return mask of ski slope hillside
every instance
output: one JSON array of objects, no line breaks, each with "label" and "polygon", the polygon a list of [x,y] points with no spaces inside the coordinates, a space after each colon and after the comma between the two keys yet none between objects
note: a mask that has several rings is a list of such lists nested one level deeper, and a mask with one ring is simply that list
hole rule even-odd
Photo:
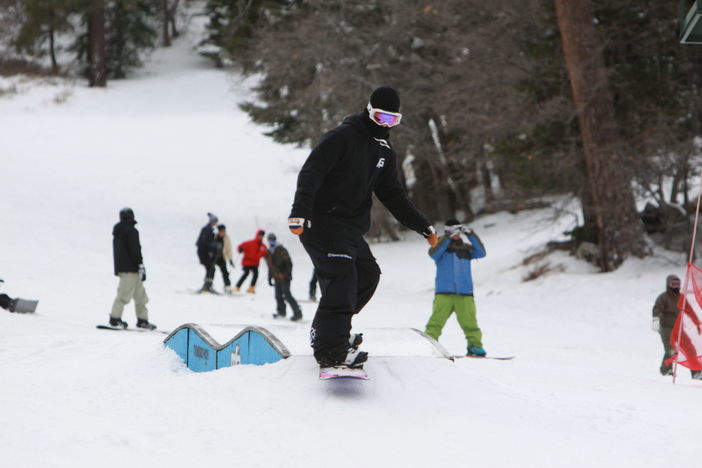
[{"label": "ski slope hillside", "polygon": [[[434,271],[424,240],[411,233],[401,242],[371,246],[384,272],[375,298],[355,321],[355,329],[364,333],[371,356],[367,368],[372,380],[320,382],[306,341],[314,306],[303,303],[304,323],[286,323],[270,319],[276,305],[263,268],[256,297],[197,296],[182,291],[200,286],[203,274],[193,244],[209,210],[217,214],[235,243],[251,238],[258,227],[275,232],[295,261],[293,292],[304,300],[312,267],[296,238],[288,233],[285,223],[305,150],[276,145],[236,107],[250,97],[247,82],[213,69],[191,50],[197,37],[191,32],[169,49],[156,51],[144,69],[130,80],[110,82],[108,89],[88,89],[83,82],[0,79],[0,86],[17,85],[18,93],[0,98],[0,212],[0,277],[6,281],[1,290],[9,295],[41,300],[36,314],[18,315],[0,310],[0,465],[10,467],[184,467],[198,465],[240,467],[602,467],[637,468],[696,464],[702,427],[702,385],[682,369],[676,386],[657,373],[663,346],[650,327],[650,309],[668,273],[684,274],[684,257],[663,251],[646,260],[631,260],[613,274],[599,274],[590,266],[558,252],[544,258],[554,270],[528,283],[521,280],[536,265],[520,263],[571,226],[568,218],[554,223],[550,209],[486,216],[472,224],[485,243],[489,256],[474,263],[478,315],[488,353],[517,355],[514,361],[447,360],[419,355],[391,337],[411,327],[423,328],[432,308]],[[262,325],[279,334],[295,356],[268,366],[241,366],[205,373],[192,373],[162,342],[163,334],[98,331],[94,325],[106,322],[118,283],[112,273],[111,230],[123,205],[135,209],[147,270],[150,319],[164,331],[195,321],[224,343],[246,324]],[[450,320],[440,341],[453,353],[461,354],[466,347],[455,319]],[[123,317],[132,325],[136,321],[130,304]]]}]

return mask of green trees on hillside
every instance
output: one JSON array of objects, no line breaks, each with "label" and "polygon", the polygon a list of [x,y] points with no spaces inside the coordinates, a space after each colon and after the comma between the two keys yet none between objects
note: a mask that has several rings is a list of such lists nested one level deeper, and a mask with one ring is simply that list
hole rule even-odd
[{"label": "green trees on hillside", "polygon": [[[59,53],[73,53],[84,66],[91,85],[104,86],[108,78],[124,78],[129,71],[141,64],[141,54],[154,46],[159,25],[164,25],[164,38],[168,38],[175,33],[175,9],[178,3],[172,0],[158,4],[152,0],[25,0],[21,2],[7,1],[9,5],[0,5],[6,11],[12,10],[19,19],[20,27],[12,39],[12,43],[18,52],[39,57],[46,55],[50,57],[53,73],[59,73],[61,68]],[[60,33],[62,41],[59,47],[57,37]],[[4,12],[0,9],[0,18]]]},{"label": "green trees on hillside", "polygon": [[[347,113],[358,112],[373,87],[386,84],[398,88],[403,100],[403,123],[394,133],[395,146],[404,162],[405,181],[414,201],[437,221],[456,214],[469,220],[476,212],[523,207],[533,196],[570,193],[582,200],[584,224],[577,229],[577,239],[622,246],[620,253],[603,248],[602,269],[613,269],[629,254],[643,254],[641,227],[633,206],[631,189],[655,197],[665,218],[666,206],[685,201],[687,180],[700,147],[702,107],[697,80],[702,67],[702,48],[679,45],[676,34],[677,4],[647,0],[633,4],[619,0],[592,0],[591,35],[600,46],[587,52],[600,57],[602,69],[593,76],[606,76],[606,88],[586,79],[587,98],[574,101],[569,73],[578,73],[565,57],[554,0],[526,0],[517,7],[510,1],[448,0],[428,3],[416,0],[373,0],[360,3],[337,0],[306,0],[287,10],[285,14],[261,20],[246,48],[235,53],[246,71],[261,75],[256,100],[242,106],[256,121],[270,126],[269,135],[278,141],[306,145],[337,124]],[[589,131],[594,131],[616,158],[605,158],[594,173],[587,149]],[[601,125],[589,130],[578,117],[590,106]],[[615,217],[623,223],[607,235],[597,216]],[[621,196],[605,196],[614,186]],[[630,211],[620,216],[623,205]]]}]

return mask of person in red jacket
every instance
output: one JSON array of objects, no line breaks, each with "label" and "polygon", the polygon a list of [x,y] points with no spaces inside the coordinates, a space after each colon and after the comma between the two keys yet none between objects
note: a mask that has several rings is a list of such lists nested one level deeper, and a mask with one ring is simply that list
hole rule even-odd
[{"label": "person in red jacket", "polygon": [[238,252],[243,254],[242,265],[243,269],[243,273],[236,285],[235,291],[239,292],[242,285],[251,271],[252,277],[250,286],[247,290],[248,293],[255,294],[255,287],[258,277],[258,268],[261,258],[265,256],[268,250],[263,240],[265,233],[263,230],[258,230],[255,239],[241,243],[238,247]]}]

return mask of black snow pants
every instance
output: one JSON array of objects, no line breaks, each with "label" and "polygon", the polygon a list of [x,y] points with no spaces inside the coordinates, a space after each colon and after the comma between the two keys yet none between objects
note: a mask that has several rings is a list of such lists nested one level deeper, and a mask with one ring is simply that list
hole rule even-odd
[{"label": "black snow pants", "polygon": [[[216,265],[220,268],[225,286],[230,286],[230,280],[229,273],[227,265],[227,263],[223,257],[219,256],[217,260]],[[214,275],[214,266],[213,268],[213,277]]]},{"label": "black snow pants", "polygon": [[198,258],[201,264],[205,269],[206,273],[205,280],[210,282],[213,280],[215,272],[215,256],[214,252],[210,252],[203,250],[198,250]]},{"label": "black snow pants", "polygon": [[252,273],[251,286],[255,286],[257,281],[259,272],[258,271],[258,266],[243,266],[243,273],[236,285],[237,288],[240,288],[248,276],[250,271]]},{"label": "black snow pants", "polygon": [[277,306],[277,315],[284,318],[286,314],[286,301],[290,306],[293,313],[293,318],[298,319],[302,318],[302,312],[296,300],[291,294],[290,289],[291,281],[287,280],[281,281],[275,280],[275,295]]},{"label": "black snow pants", "polygon": [[318,280],[316,270],[313,270],[313,272],[309,285],[309,299],[311,300],[316,299],[317,287]]},{"label": "black snow pants", "polygon": [[311,257],[320,286],[321,298],[311,328],[311,344],[317,359],[328,354],[336,359],[345,357],[351,332],[353,315],[361,311],[374,294],[378,284],[381,271],[366,242],[362,238],[354,243],[340,241],[322,242],[303,242],[303,246]]}]

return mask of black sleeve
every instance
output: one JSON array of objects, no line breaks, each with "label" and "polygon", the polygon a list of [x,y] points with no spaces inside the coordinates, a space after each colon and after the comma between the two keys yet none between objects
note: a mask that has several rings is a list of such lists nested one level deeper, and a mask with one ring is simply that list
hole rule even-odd
[{"label": "black sleeve", "polygon": [[198,240],[196,244],[199,248],[207,250],[213,251],[217,249],[214,233],[213,234],[212,229],[209,225],[202,228]]},{"label": "black sleeve", "polygon": [[423,234],[431,224],[417,208],[412,203],[409,199],[399,179],[397,169],[397,157],[394,150],[390,150],[387,167],[375,191],[376,196],[398,221],[407,227],[421,234]]},{"label": "black sleeve", "polygon": [[297,187],[290,217],[310,219],[312,215],[314,203],[317,192],[323,183],[326,176],[342,156],[345,150],[345,145],[342,134],[336,132],[331,132],[326,134],[309,155],[298,176]]},{"label": "black sleeve", "polygon": [[137,265],[143,264],[143,261],[138,230],[132,227],[126,234],[125,239],[125,243],[129,257]]}]

